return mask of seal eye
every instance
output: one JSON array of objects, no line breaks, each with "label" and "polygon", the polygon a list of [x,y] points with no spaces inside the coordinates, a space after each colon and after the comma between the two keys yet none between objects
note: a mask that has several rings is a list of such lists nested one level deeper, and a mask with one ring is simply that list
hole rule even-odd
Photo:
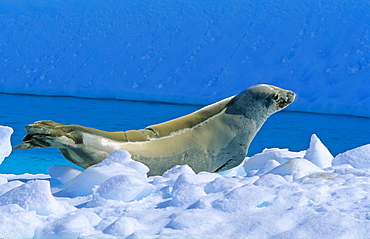
[{"label": "seal eye", "polygon": [[274,97],[274,100],[278,100],[279,99],[279,95],[277,93]]}]

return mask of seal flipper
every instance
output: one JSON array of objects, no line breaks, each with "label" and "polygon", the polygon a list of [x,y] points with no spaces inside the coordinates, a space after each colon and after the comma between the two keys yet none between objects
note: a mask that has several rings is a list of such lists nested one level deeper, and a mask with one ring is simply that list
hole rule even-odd
[{"label": "seal flipper", "polygon": [[73,163],[85,168],[100,162],[109,155],[107,152],[98,150],[98,149],[84,145],[82,134],[90,129],[76,125],[66,125],[57,123],[53,121],[39,121],[26,126],[27,133],[23,139],[24,142],[12,148],[21,150],[44,147],[55,147],[59,149],[63,156]]},{"label": "seal flipper", "polygon": [[18,145],[13,147],[13,150],[21,150],[30,149],[44,147],[46,146],[40,146],[30,142],[24,142]]},{"label": "seal flipper", "polygon": [[36,148],[45,147],[59,147],[55,145],[62,145],[64,140],[59,140],[65,137],[71,140],[76,144],[82,144],[82,137],[74,131],[72,126],[60,124],[53,121],[38,121],[34,123],[26,126],[25,129],[27,132],[23,139],[24,142],[12,148],[16,150],[20,149],[20,150]]},{"label": "seal flipper", "polygon": [[46,147],[50,147],[51,145],[45,141],[44,136],[40,135],[32,135],[27,134],[23,140],[24,142],[12,148],[15,150],[22,150],[35,148]]}]

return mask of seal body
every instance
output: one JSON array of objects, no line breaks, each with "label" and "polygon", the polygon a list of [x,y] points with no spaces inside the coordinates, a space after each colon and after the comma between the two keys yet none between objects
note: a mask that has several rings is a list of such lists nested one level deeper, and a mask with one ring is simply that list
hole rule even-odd
[{"label": "seal body", "polygon": [[257,85],[249,88],[237,95],[220,101],[214,104],[205,107],[191,114],[159,124],[150,126],[141,130],[133,130],[122,132],[108,132],[77,125],[69,125],[59,124],[52,121],[39,121],[26,126],[27,134],[24,138],[23,143],[15,147],[15,149],[25,149],[50,146],[59,148],[60,152],[70,161],[84,168],[99,163],[117,149],[125,149],[131,154],[133,159],[143,163],[150,168],[149,175],[159,175],[174,166],[188,164],[196,172],[204,171],[215,172],[226,170],[234,167],[240,164],[246,156],[249,145],[267,118],[272,114],[284,108],[295,100],[295,96],[293,92],[268,85]]}]

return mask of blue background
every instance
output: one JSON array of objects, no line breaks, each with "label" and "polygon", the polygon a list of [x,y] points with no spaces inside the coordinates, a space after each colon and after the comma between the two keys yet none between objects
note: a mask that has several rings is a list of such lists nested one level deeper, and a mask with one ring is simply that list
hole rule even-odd
[{"label": "blue background", "polygon": [[298,93],[298,100],[288,109],[297,111],[318,112],[370,116],[370,69],[370,4],[369,0],[349,1],[327,0],[323,1],[307,0],[237,0],[233,1],[211,0],[143,0],[139,1],[89,0],[0,0],[0,93],[18,93],[48,95],[65,95],[83,97],[157,101],[198,104],[207,104],[235,94],[254,84],[267,83],[290,89]]}]

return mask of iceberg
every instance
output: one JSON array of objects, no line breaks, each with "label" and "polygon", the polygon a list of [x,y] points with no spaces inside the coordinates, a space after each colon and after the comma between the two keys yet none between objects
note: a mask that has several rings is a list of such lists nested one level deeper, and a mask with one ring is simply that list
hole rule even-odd
[{"label": "iceberg", "polygon": [[109,0],[102,2],[87,3],[76,0],[35,1],[31,2],[16,0],[1,3],[0,22],[8,23],[1,26],[0,37],[3,41],[0,56],[0,92],[5,93],[75,96],[80,97],[154,101],[194,104],[209,104],[235,94],[252,85],[264,83],[292,90],[298,94],[298,99],[288,110],[298,111],[370,116],[370,86],[368,78],[370,72],[368,39],[369,35],[370,5],[368,0],[348,1],[318,1],[304,0],[298,1],[270,0],[263,2],[258,0],[240,1],[155,1],[144,0],[139,3]]}]

